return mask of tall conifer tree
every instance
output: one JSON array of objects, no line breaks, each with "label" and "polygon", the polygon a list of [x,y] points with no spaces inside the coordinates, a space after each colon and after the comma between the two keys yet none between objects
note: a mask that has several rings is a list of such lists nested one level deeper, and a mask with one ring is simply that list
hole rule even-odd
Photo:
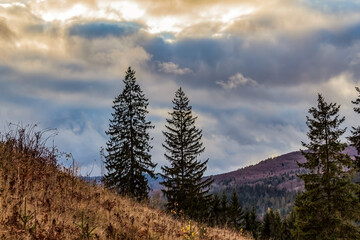
[{"label": "tall conifer tree", "polygon": [[340,136],[345,132],[346,128],[339,128],[346,118],[338,116],[340,107],[335,103],[327,104],[319,93],[317,108],[313,107],[308,110],[311,116],[307,116],[307,125],[309,128],[307,135],[310,141],[309,143],[301,143],[308,149],[302,152],[306,159],[305,163],[299,165],[307,170],[307,173],[300,175],[305,184],[305,191],[297,196],[295,203],[296,220],[295,221],[295,235],[300,239],[318,240],[337,239],[360,239],[359,228],[355,223],[359,219],[360,213],[360,209],[358,200],[355,194],[356,185],[351,182],[352,172],[352,161],[349,156],[342,153],[346,146],[346,144],[340,142]]},{"label": "tall conifer tree", "polygon": [[217,193],[216,192],[213,196],[211,205],[210,210],[210,224],[213,226],[218,226],[220,223],[221,205],[220,199]]},{"label": "tall conifer tree", "polygon": [[228,199],[225,190],[223,190],[221,198],[220,207],[221,205],[220,220],[220,225],[224,226],[225,225],[228,223],[228,215],[229,211],[228,204]]},{"label": "tall conifer tree", "polygon": [[108,171],[104,178],[105,185],[121,194],[126,194],[139,200],[146,199],[149,191],[148,182],[146,175],[151,177],[155,177],[154,172],[155,165],[151,160],[151,156],[149,152],[152,147],[149,143],[151,139],[148,132],[152,127],[151,122],[146,120],[148,101],[136,81],[135,72],[129,67],[123,81],[125,86],[121,94],[114,99],[113,104],[114,112],[110,121],[109,129],[106,133],[110,138],[107,144],[107,149],[108,154],[106,157],[105,166]]},{"label": "tall conifer tree", "polygon": [[272,209],[268,208],[268,209],[263,218],[263,221],[261,225],[260,232],[260,239],[263,240],[269,240],[269,239],[273,238],[273,234],[272,230],[273,226],[274,214]]},{"label": "tall conifer tree", "polygon": [[245,230],[250,233],[251,233],[254,239],[257,239],[258,237],[258,233],[259,223],[257,220],[257,216],[255,208],[255,206],[253,205],[251,210],[247,209],[244,215],[244,220]]},{"label": "tall conifer tree", "polygon": [[[358,172],[360,172],[360,126],[356,126],[358,127],[352,127],[351,133],[352,135],[348,138],[350,141],[352,146],[356,148],[358,155],[359,156],[355,156],[355,167]],[[355,101],[352,101],[352,103],[356,105],[353,109],[356,113],[360,114],[360,106],[359,108],[360,102],[360,90],[357,86],[356,89],[356,90],[359,94],[359,95]]]},{"label": "tall conifer tree", "polygon": [[229,218],[229,222],[232,227],[238,230],[243,226],[244,214],[242,207],[239,201],[238,195],[235,189],[234,187],[234,189],[230,200],[229,209],[229,214],[228,212]]},{"label": "tall conifer tree", "polygon": [[166,166],[162,167],[164,181],[161,183],[166,188],[162,191],[168,200],[167,209],[183,210],[186,215],[195,218],[202,218],[204,213],[208,210],[211,199],[209,192],[209,188],[213,180],[210,178],[203,179],[203,175],[207,167],[208,160],[201,162],[197,158],[205,149],[201,141],[202,135],[202,131],[195,126],[195,121],[197,118],[192,115],[192,108],[189,104],[189,100],[181,88],[176,92],[173,102],[174,105],[173,110],[170,114],[171,118],[167,120],[166,131],[163,132],[165,139],[163,146],[166,150],[165,157],[170,162],[170,166]]}]

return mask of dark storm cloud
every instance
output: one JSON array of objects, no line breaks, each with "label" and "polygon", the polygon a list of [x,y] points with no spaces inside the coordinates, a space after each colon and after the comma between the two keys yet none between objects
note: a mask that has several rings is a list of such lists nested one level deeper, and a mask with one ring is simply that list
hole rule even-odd
[{"label": "dark storm cloud", "polygon": [[144,27],[136,23],[132,22],[107,22],[101,21],[103,22],[93,22],[79,23],[72,25],[69,29],[69,36],[80,36],[84,38],[90,39],[97,38],[105,38],[111,36],[119,37],[131,35],[135,33],[140,29]]}]

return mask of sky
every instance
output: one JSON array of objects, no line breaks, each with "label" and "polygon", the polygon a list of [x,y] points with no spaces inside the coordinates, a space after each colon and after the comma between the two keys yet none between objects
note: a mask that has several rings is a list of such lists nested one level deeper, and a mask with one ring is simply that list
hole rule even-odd
[{"label": "sky", "polygon": [[[254,164],[264,159],[301,149],[301,141],[307,141],[306,115],[309,108],[316,105],[317,93],[321,93],[327,102],[335,102],[341,105],[340,115],[347,117],[343,127],[358,126],[360,116],[353,113],[351,101],[358,97],[354,86],[359,86],[360,68],[360,1],[340,0],[195,0],[135,0],[129,1],[87,0],[0,0],[0,131],[5,131],[7,123],[38,124],[40,129],[56,129],[58,133],[54,140],[60,151],[71,153],[80,166],[82,175],[101,175],[100,148],[105,147],[108,139],[105,133],[111,116],[113,99],[122,92],[125,70],[130,66],[136,71],[137,80],[149,102],[149,118],[155,127],[150,133],[153,138],[152,160],[157,164],[156,172],[167,163],[162,145],[164,138],[162,133],[176,90],[181,86],[189,99],[194,113],[198,118],[195,125],[202,129],[205,152],[199,156],[200,161],[209,159],[206,175],[223,173]],[[65,165],[71,164],[62,158],[61,163]]]}]

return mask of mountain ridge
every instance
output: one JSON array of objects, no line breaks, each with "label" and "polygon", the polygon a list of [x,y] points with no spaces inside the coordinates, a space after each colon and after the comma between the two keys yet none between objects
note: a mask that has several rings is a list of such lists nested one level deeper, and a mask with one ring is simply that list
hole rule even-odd
[{"label": "mountain ridge", "polygon": [[[288,191],[294,191],[303,190],[303,184],[296,176],[296,174],[302,171],[297,163],[304,163],[306,160],[300,151],[294,151],[287,153],[283,154],[276,157],[271,157],[261,161],[259,163],[252,165],[233,171],[225,173],[210,176],[214,179],[213,187],[215,188],[220,186],[224,184],[234,186],[239,185],[250,184],[250,185],[259,183],[263,179],[264,179],[276,176],[288,175],[291,179],[291,176],[295,176],[290,182],[277,186],[279,189],[284,188]],[[343,152],[351,157],[357,155],[356,149],[352,147],[347,147]]]}]

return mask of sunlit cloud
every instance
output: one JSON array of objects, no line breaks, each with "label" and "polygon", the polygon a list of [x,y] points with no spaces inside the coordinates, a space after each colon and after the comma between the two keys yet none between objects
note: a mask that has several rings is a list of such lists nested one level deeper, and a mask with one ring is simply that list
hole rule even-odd
[{"label": "sunlit cloud", "polygon": [[204,11],[202,11],[197,14],[193,14],[185,13],[174,16],[169,15],[167,16],[160,16],[158,17],[150,15],[146,21],[146,23],[149,27],[149,32],[154,34],[162,32],[168,32],[179,33],[191,26],[205,22],[209,23],[210,22],[219,23],[223,24],[222,30],[224,30],[229,26],[234,23],[235,20],[243,16],[253,13],[256,8],[243,5],[241,6],[227,6],[219,5],[211,6],[205,7]]},{"label": "sunlit cloud", "polygon": [[131,1],[119,1],[121,2],[113,1],[108,2],[104,1],[100,1],[98,6],[102,9],[113,9],[119,11],[121,15],[125,21],[131,21],[142,18],[146,12],[146,10],[140,6],[142,5]]},{"label": "sunlit cloud", "polygon": [[229,78],[228,81],[224,82],[225,81],[217,81],[216,83],[225,89],[233,89],[239,86],[244,85],[246,85],[255,86],[259,84],[254,80],[250,78],[244,77],[241,73],[237,73]]},{"label": "sunlit cloud", "polygon": [[25,9],[26,5],[24,3],[13,1],[14,2],[2,3],[0,1],[0,7],[6,8],[15,7],[24,7]]},{"label": "sunlit cloud", "polygon": [[91,4],[86,4],[86,1],[75,1],[75,4],[67,4],[61,5],[62,11],[59,11],[59,9],[53,7],[47,2],[43,2],[37,3],[33,5],[33,13],[43,19],[47,22],[58,21],[64,22],[80,20],[87,19],[101,19],[123,21],[130,21],[135,20],[140,18],[144,15],[145,11],[137,4],[131,1],[99,1],[95,3]]},{"label": "sunlit cloud", "polygon": [[59,12],[55,10],[51,11],[41,10],[38,13],[45,21],[50,22],[58,20],[59,21],[66,21],[75,17],[88,15],[92,15],[88,8],[85,6],[81,4],[77,4],[68,9],[63,12]]},{"label": "sunlit cloud", "polygon": [[159,68],[159,71],[166,73],[170,73],[174,74],[181,75],[192,73],[192,70],[188,68],[181,68],[176,64],[172,62],[163,62],[158,64]]},{"label": "sunlit cloud", "polygon": [[154,17],[151,17],[146,20],[146,25],[147,23],[149,33],[155,34],[163,32],[170,32],[177,33],[187,26],[180,18],[176,17],[169,16],[167,17],[158,18]]}]

